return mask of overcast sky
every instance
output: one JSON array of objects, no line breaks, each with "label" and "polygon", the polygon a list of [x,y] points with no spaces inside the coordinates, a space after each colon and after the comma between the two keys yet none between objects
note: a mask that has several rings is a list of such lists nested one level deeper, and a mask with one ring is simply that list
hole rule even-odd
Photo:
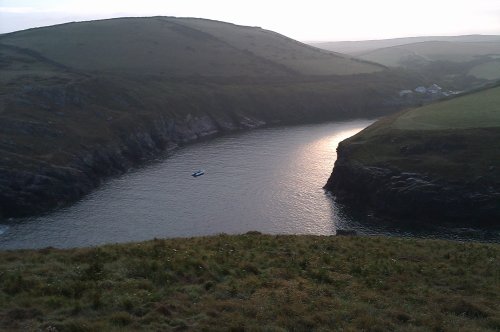
[{"label": "overcast sky", "polygon": [[399,0],[312,0],[305,1],[238,0],[121,0],[0,0],[0,33],[67,22],[127,16],[154,16],[158,15],[207,18],[239,24],[263,27],[302,41],[352,40],[377,39],[412,36],[482,34],[500,34],[500,0],[417,0],[413,1]]}]

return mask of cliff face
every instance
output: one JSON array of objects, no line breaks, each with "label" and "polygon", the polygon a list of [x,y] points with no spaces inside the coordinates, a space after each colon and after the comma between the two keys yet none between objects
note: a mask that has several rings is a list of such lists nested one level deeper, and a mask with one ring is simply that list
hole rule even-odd
[{"label": "cliff face", "polygon": [[180,120],[158,120],[150,127],[144,130],[124,134],[118,140],[98,146],[93,149],[86,149],[73,154],[69,163],[65,165],[56,165],[46,162],[39,162],[36,169],[0,168],[0,217],[8,217],[27,216],[47,211],[75,201],[95,188],[106,178],[123,173],[129,169],[138,166],[160,154],[164,150],[174,148],[181,144],[191,142],[204,137],[216,135],[226,131],[259,127],[265,124],[265,122],[244,117],[229,122],[225,119],[213,119],[205,116]]},{"label": "cliff face", "polygon": [[338,159],[326,187],[334,193],[337,199],[359,207],[369,208],[385,216],[431,222],[456,222],[499,226],[500,216],[500,87],[492,86],[478,91],[425,106],[408,110],[380,120],[356,135],[342,142],[338,148]]},{"label": "cliff face", "polygon": [[122,173],[156,156],[166,149],[173,148],[180,144],[190,142],[205,136],[215,135],[223,131],[242,128],[257,127],[265,123],[257,120],[253,122],[243,118],[239,123],[235,122],[219,124],[207,117],[202,117],[185,121],[170,121],[159,126],[153,126],[146,130],[123,134],[118,140],[97,146],[93,149],[86,149],[72,153],[69,164],[55,165],[49,162],[35,162],[37,169],[29,169],[6,167],[0,168],[0,216],[7,217],[30,215],[46,211],[76,200],[96,187],[107,177]]},{"label": "cliff face", "polygon": [[335,164],[334,169],[324,188],[333,192],[337,201],[357,208],[370,210],[383,217],[419,222],[450,222],[487,225],[492,226],[497,225],[500,218],[500,188],[493,183],[489,183],[482,178],[461,181],[448,181],[434,178],[428,175],[404,171],[390,166],[386,167],[367,166],[350,158],[350,148],[349,143],[343,142],[338,147],[338,158]]}]

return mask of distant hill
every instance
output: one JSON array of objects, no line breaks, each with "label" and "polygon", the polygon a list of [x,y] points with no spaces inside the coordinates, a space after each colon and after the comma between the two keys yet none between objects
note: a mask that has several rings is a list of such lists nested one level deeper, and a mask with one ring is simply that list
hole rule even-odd
[{"label": "distant hill", "polygon": [[356,55],[378,49],[402,45],[425,42],[432,41],[461,42],[500,42],[500,36],[496,35],[464,35],[462,36],[432,36],[412,37],[376,40],[352,41],[324,42],[311,42],[310,45],[335,52],[353,55]]},{"label": "distant hill", "polygon": [[63,66],[83,71],[149,73],[177,76],[199,75],[204,76],[278,76],[299,74],[304,75],[344,75],[373,72],[383,70],[382,66],[351,59],[347,56],[314,48],[273,32],[256,27],[240,26],[222,22],[190,18],[156,17],[152,18],[125,18],[65,24],[10,33],[0,36],[0,44],[17,47],[19,51],[34,53]]},{"label": "distant hill", "polygon": [[426,62],[437,61],[464,62],[468,62],[476,60],[484,56],[500,56],[500,40],[497,42],[461,42],[439,41],[429,41],[390,47],[375,50],[358,54],[359,58],[383,64],[387,66],[403,66],[414,61]]},{"label": "distant hill", "polygon": [[422,221],[441,222],[499,225],[500,211],[500,121],[500,86],[460,96],[452,99],[405,111],[377,122],[356,135],[340,143],[335,168],[327,185],[339,198],[351,203],[370,207],[382,214]]},{"label": "distant hill", "polygon": [[472,41],[468,42],[446,41],[428,41],[378,49],[358,54],[359,58],[364,60],[379,63],[391,67],[404,67],[410,69],[424,72],[428,72],[432,75],[440,75],[444,77],[465,77],[470,76],[484,80],[496,80],[500,79],[500,40],[495,42],[487,41]]},{"label": "distant hill", "polygon": [[496,80],[500,79],[500,57],[493,57],[492,61],[489,61],[475,65],[467,73],[478,78],[489,80]]},{"label": "distant hill", "polygon": [[390,67],[402,67],[437,83],[460,90],[466,90],[479,86],[487,81],[492,81],[500,79],[500,36],[494,35],[466,35],[468,36],[434,37],[418,37],[348,42],[314,43],[311,45],[333,51],[347,53],[360,59]]}]

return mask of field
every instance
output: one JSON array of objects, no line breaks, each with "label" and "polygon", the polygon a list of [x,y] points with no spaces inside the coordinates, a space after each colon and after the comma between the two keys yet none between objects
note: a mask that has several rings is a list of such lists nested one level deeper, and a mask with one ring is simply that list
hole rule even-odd
[{"label": "field", "polygon": [[495,61],[493,61],[482,64],[480,64],[472,68],[469,72],[469,74],[479,78],[481,78],[489,80],[496,80],[500,79],[500,59],[499,61],[497,56]]},{"label": "field", "polygon": [[500,329],[499,295],[499,245],[428,240],[356,237],[272,236],[250,233],[246,235],[164,240],[79,249],[60,250],[49,249],[0,252],[0,328],[7,331],[25,330],[61,331],[213,330],[324,331],[432,331],[494,331]]},{"label": "field", "polygon": [[434,36],[412,37],[374,40],[352,41],[326,42],[311,42],[310,45],[332,51],[351,55],[355,56],[375,50],[380,49],[403,45],[418,43],[433,41],[452,42],[485,42],[496,43],[500,42],[500,36],[496,35],[464,35],[460,36]]},{"label": "field", "polygon": [[383,40],[374,40],[350,42],[336,42],[311,44],[332,51],[343,52],[364,60],[381,64],[393,68],[400,67],[420,75],[451,90],[468,90],[476,88],[485,82],[497,80],[500,76],[498,56],[500,56],[500,36],[476,35],[471,36],[427,37],[402,38]]},{"label": "field", "polygon": [[492,184],[500,182],[500,138],[500,86],[402,112],[379,121],[346,141],[351,145],[350,158],[365,165],[396,168],[404,172],[413,172],[430,176],[436,179],[446,179],[454,181],[477,181],[481,179]]},{"label": "field", "polygon": [[360,54],[357,56],[365,60],[372,61],[388,66],[398,66],[403,65],[406,60],[414,58],[423,61],[438,61],[467,62],[472,61],[481,56],[500,54],[500,43],[496,42],[456,42],[434,41],[409,44],[379,49]]},{"label": "field", "polygon": [[403,113],[396,119],[392,125],[393,128],[407,130],[432,130],[455,129],[477,128],[500,127],[500,86],[492,89],[479,92],[459,97],[446,101],[433,104],[414,110]]}]

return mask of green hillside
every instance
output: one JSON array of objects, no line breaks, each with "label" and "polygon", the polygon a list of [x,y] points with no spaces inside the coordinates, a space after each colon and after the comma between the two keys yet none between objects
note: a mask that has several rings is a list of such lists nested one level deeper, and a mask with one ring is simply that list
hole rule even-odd
[{"label": "green hillside", "polygon": [[475,66],[469,70],[469,74],[476,77],[481,78],[488,80],[500,80],[500,56],[496,56],[494,61],[490,61],[485,63],[479,64]]},{"label": "green hillside", "polygon": [[312,45],[328,50],[344,52],[360,59],[374,63],[378,63],[388,67],[404,69],[451,90],[465,91],[478,88],[485,83],[499,79],[500,36],[492,35],[469,35],[471,36],[429,37],[422,37],[400,38],[384,40],[373,40],[350,42],[337,42],[313,44]]},{"label": "green hillside", "polygon": [[491,244],[465,243],[446,241],[363,237],[273,236],[251,233],[244,235],[162,240],[88,248],[63,250],[51,248],[32,250],[0,252],[0,330],[7,331],[242,331],[495,331],[500,327],[500,310],[497,303],[500,293],[498,281],[500,246]]},{"label": "green hillside", "polygon": [[374,72],[381,69],[372,63],[362,62],[351,58],[341,54],[321,50],[299,42],[279,34],[275,32],[254,27],[246,27],[238,26],[236,30],[233,25],[225,24],[216,21],[196,19],[176,19],[176,22],[192,28],[207,32],[219,39],[240,50],[253,53],[252,54],[275,63],[281,64],[301,74],[310,75],[328,75],[332,74],[343,75]]},{"label": "green hillside", "polygon": [[337,162],[326,187],[347,201],[360,200],[363,205],[392,216],[439,222],[460,222],[498,226],[500,215],[500,104],[500,86],[403,112],[379,121],[339,145]]},{"label": "green hillside", "polygon": [[380,121],[369,127],[348,140],[359,147],[351,157],[365,164],[374,165],[389,164],[408,172],[424,173],[438,177],[449,177],[455,179],[473,179],[478,176],[487,176],[496,182],[500,182],[500,114],[500,87],[493,88],[410,110]]},{"label": "green hillside", "polygon": [[466,62],[472,61],[482,56],[496,55],[500,55],[500,42],[458,42],[436,41],[428,41],[403,45],[380,49],[358,54],[361,59],[372,61],[388,66],[400,66],[412,61],[437,61]]},{"label": "green hillside", "polygon": [[433,36],[411,37],[387,39],[375,40],[349,41],[327,42],[315,42],[309,43],[310,45],[335,52],[338,52],[355,56],[360,54],[379,49],[402,45],[434,41],[455,42],[481,42],[500,43],[500,36],[496,35],[464,35],[462,36]]},{"label": "green hillside", "polygon": [[500,87],[486,90],[460,97],[455,98],[448,101],[433,104],[414,110],[403,113],[393,122],[392,127],[396,129],[411,130],[437,130],[500,127]]},{"label": "green hillside", "polygon": [[152,18],[128,18],[72,23],[36,29],[31,29],[0,36],[0,44],[19,47],[24,51],[33,52],[66,67],[85,71],[143,73],[150,73],[177,76],[195,75],[208,76],[279,76],[295,74],[314,75],[325,75],[338,74],[343,75],[374,72],[383,69],[381,66],[353,60],[341,55],[317,49],[261,28],[240,26],[216,21],[163,17]]},{"label": "green hillside", "polygon": [[455,90],[468,90],[481,86],[484,82],[496,80],[500,77],[498,71],[498,58],[500,54],[500,42],[462,42],[440,41],[429,41],[416,43],[379,49],[357,55],[362,59],[383,64],[389,67],[401,67],[421,75],[441,85],[450,87]]}]

